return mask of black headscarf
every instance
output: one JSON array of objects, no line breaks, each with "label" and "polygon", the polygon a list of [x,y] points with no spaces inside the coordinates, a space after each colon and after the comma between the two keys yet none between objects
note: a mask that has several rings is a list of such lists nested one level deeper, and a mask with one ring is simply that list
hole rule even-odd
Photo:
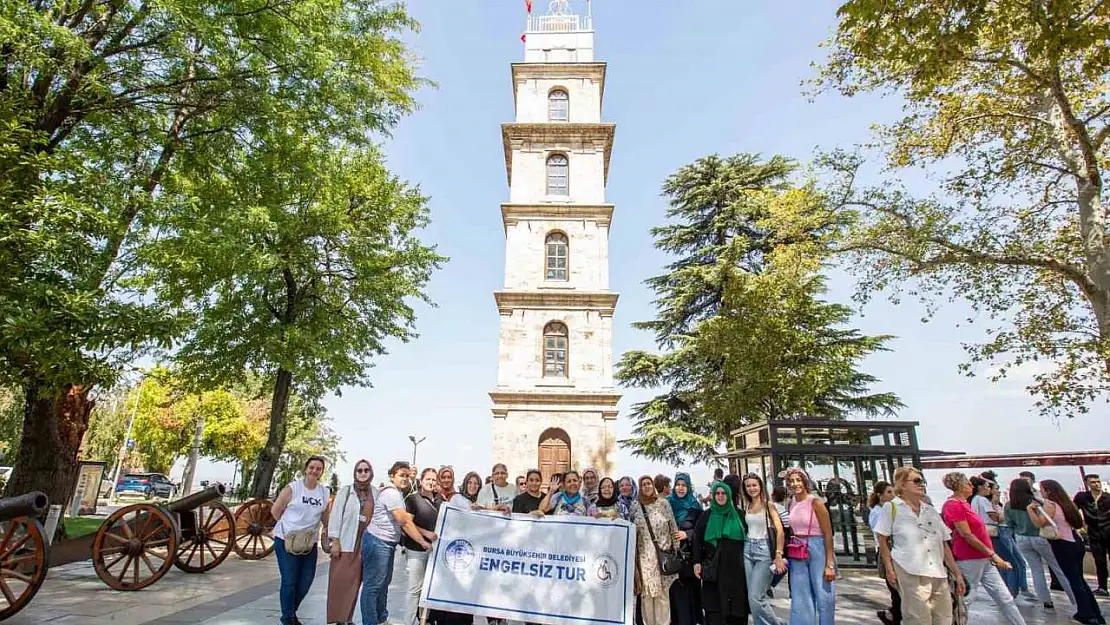
[{"label": "black headscarf", "polygon": [[[600,480],[598,486],[598,498],[595,505],[599,507],[611,507],[617,504],[619,496],[619,491],[615,482],[610,477],[605,477]],[[610,482],[612,486],[613,494],[611,498],[606,498],[601,494],[602,492],[601,485],[606,481]]]}]

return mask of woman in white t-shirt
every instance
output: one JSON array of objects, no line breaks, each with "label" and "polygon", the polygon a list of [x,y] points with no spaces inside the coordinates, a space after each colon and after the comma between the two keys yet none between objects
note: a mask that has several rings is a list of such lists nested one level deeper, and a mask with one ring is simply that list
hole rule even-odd
[{"label": "woman in white t-shirt", "polygon": [[507,514],[511,513],[512,502],[516,495],[515,488],[508,483],[508,471],[506,465],[499,463],[492,467],[492,480],[480,490],[474,509],[497,511]]},{"label": "woman in white t-shirt", "polygon": [[[271,508],[271,513],[277,522],[273,531],[274,545],[281,581],[279,596],[281,611],[281,622],[285,625],[297,624],[296,610],[307,595],[315,577],[320,529],[330,497],[330,490],[319,481],[325,470],[325,458],[313,455],[306,463],[303,478],[290,483],[284,487]],[[302,542],[311,547],[295,554],[290,551],[294,545]]]}]

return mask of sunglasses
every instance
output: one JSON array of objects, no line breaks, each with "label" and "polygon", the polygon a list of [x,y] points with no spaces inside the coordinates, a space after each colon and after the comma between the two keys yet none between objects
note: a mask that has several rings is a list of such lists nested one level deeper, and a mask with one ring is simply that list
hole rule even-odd
[{"label": "sunglasses", "polygon": [[372,473],[372,470],[369,468],[360,468],[355,470],[356,474],[368,473]]},{"label": "sunglasses", "polygon": [[911,480],[911,482],[916,485],[922,486],[927,484],[927,482],[924,478],[918,477],[915,478]]}]

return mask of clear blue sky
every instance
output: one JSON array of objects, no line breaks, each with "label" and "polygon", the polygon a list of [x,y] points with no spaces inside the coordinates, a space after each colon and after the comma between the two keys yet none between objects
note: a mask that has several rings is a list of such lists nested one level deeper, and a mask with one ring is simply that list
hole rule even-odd
[{"label": "clear blue sky", "polygon": [[[428,437],[419,450],[420,465],[452,464],[458,470],[488,471],[491,464],[489,392],[496,380],[498,317],[491,292],[502,286],[504,253],[499,204],[508,198],[499,125],[514,118],[510,64],[523,58],[524,0],[481,0],[476,2],[412,1],[408,7],[423,27],[408,40],[423,64],[420,74],[439,84],[418,93],[422,109],[403,121],[386,147],[390,168],[431,196],[432,224],[424,236],[452,259],[433,279],[428,290],[438,308],[419,307],[418,339],[408,344],[394,344],[372,372],[373,389],[348,389],[326,403],[349,460],[338,469],[345,483],[355,460],[367,456],[381,475],[393,459],[412,457],[408,434]],[[632,322],[653,316],[652,295],[642,281],[658,273],[667,259],[653,249],[648,229],[663,222],[665,203],[658,193],[662,180],[683,165],[710,153],[760,152],[808,160],[818,147],[848,146],[868,139],[871,124],[896,117],[899,103],[891,99],[822,97],[809,103],[799,83],[814,74],[810,64],[822,55],[817,45],[834,30],[836,2],[821,0],[757,3],[725,1],[597,0],[593,5],[597,60],[609,63],[603,117],[617,126],[607,197],[617,206],[610,239],[611,287],[621,294],[614,323],[616,356],[629,349],[653,348],[648,334],[631,329]],[[911,301],[896,307],[881,300],[867,307],[855,323],[866,332],[894,334],[893,352],[872,357],[864,366],[883,380],[878,390],[896,391],[908,406],[900,418],[920,421],[919,438],[924,448],[990,453],[1109,448],[1105,405],[1096,406],[1092,415],[1056,424],[1034,413],[1020,378],[1001,384],[958,374],[962,341],[975,340],[980,331],[961,324],[969,311],[952,305],[929,324],[921,324],[922,308]],[[618,474],[671,473],[672,469],[618,452]],[[851,282],[837,274],[830,298],[848,303]],[[622,412],[647,393],[628,390],[621,404]],[[623,413],[616,425],[620,437],[633,426]],[[1075,470],[1062,470],[1062,477],[1077,486]],[[695,470],[695,483],[704,483],[708,469]],[[231,477],[212,465],[212,479]],[[547,2],[535,0],[534,11],[547,12]]]}]

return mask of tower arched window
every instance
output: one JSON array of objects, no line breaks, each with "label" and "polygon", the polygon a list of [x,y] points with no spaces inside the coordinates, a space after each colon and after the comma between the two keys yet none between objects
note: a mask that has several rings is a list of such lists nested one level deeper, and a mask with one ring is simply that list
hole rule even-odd
[{"label": "tower arched window", "polygon": [[544,365],[543,373],[544,377],[567,378],[568,347],[568,333],[567,328],[562,322],[550,322],[544,328]]},{"label": "tower arched window", "polygon": [[569,195],[569,163],[567,157],[562,154],[552,154],[547,158],[546,167],[546,189],[547,195],[561,196],[565,196]]},{"label": "tower arched window", "polygon": [[569,121],[569,96],[568,92],[562,89],[554,89],[548,94],[549,114],[549,121],[554,122],[565,122]]},{"label": "tower arched window", "polygon": [[566,234],[555,232],[547,235],[545,243],[546,254],[545,261],[545,280],[567,281],[568,277],[568,239]]}]

